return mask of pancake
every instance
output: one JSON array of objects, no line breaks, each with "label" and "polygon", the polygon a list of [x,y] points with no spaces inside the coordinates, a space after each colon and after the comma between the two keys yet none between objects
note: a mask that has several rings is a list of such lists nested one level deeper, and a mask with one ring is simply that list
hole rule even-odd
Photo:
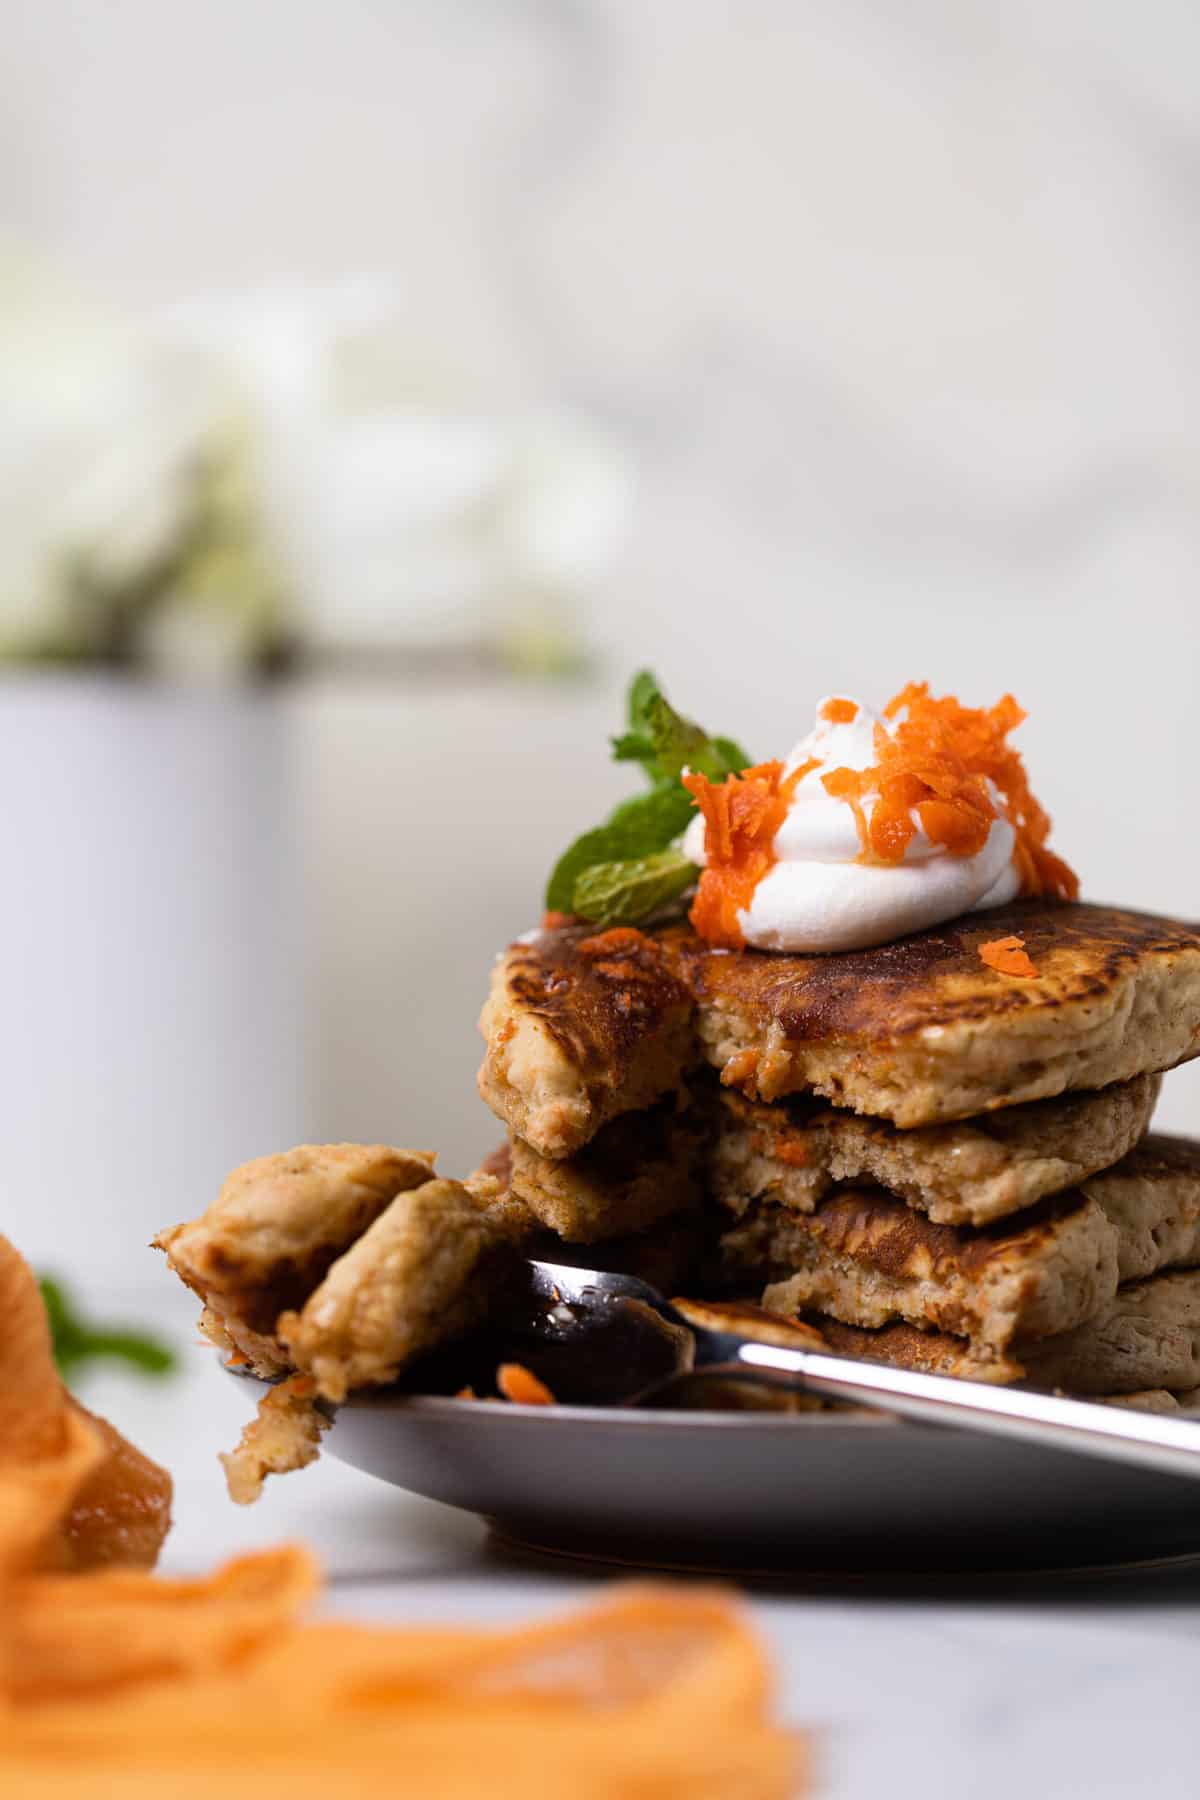
[{"label": "pancake", "polygon": [[1139,1142],[1148,1126],[1160,1086],[1159,1076],[1147,1075],[1094,1092],[1067,1095],[1004,1109],[967,1122],[951,1122],[901,1131],[889,1123],[832,1108],[809,1098],[765,1104],[722,1089],[710,1175],[714,1198],[739,1216],[753,1202],[766,1201],[808,1213],[836,1182],[869,1180],[904,1198],[939,1224],[980,1226],[1017,1212],[1116,1163]]},{"label": "pancake", "polygon": [[751,1276],[756,1260],[769,1271],[790,1270],[767,1285],[763,1297],[766,1307],[789,1316],[815,1310],[869,1330],[898,1321],[968,1339],[978,1357],[1003,1355],[1021,1332],[1042,1335],[1069,1330],[1099,1311],[1118,1289],[1114,1234],[1097,1204],[1077,1197],[1041,1203],[1028,1223],[999,1235],[993,1227],[969,1238],[954,1228],[934,1225],[881,1190],[847,1190],[831,1196],[812,1216],[764,1208],[722,1238],[722,1256],[731,1275]]},{"label": "pancake", "polygon": [[302,1305],[333,1264],[384,1211],[398,1193],[426,1183],[434,1172],[432,1154],[377,1145],[305,1145],[244,1164],[229,1174],[217,1198],[201,1217],[161,1232],[152,1242],[166,1253],[169,1266],[206,1303],[201,1322],[214,1343],[242,1354],[255,1372],[269,1377],[288,1368],[288,1360],[273,1332],[280,1311]]},{"label": "pancake", "polygon": [[[499,963],[481,1025],[488,1044],[479,1087],[491,1107],[523,1139],[551,1158],[573,1154],[613,1117],[647,1105],[676,1086],[694,1065],[705,1061],[719,1069],[722,1082],[759,1101],[812,1091],[840,1107],[910,1128],[972,1116],[1069,1092],[1101,1088],[1172,1067],[1200,1051],[1200,931],[1170,919],[1090,904],[1026,899],[868,950],[811,957],[715,950],[682,925],[650,935],[625,928],[595,937],[578,924],[547,929],[514,946]],[[1006,977],[983,963],[979,946],[1012,933],[1023,937],[1038,974],[1033,978]]]},{"label": "pancake", "polygon": [[598,934],[591,928],[576,926],[543,931],[513,945],[497,965],[479,1025],[488,1046],[478,1080],[482,1097],[510,1130],[543,1156],[561,1158],[580,1150],[610,1118],[646,1107],[678,1086],[694,1056],[691,1001],[670,954],[661,941],[625,927]]},{"label": "pancake", "polygon": [[[679,1291],[710,1258],[714,1231],[710,1212],[697,1206],[697,1185],[683,1180],[666,1162],[668,1145],[660,1144],[661,1161],[650,1165],[647,1177],[653,1181],[656,1171],[680,1193],[680,1205],[672,1207],[665,1218],[655,1205],[631,1206],[626,1216],[637,1216],[646,1221],[636,1229],[594,1245],[582,1238],[574,1240],[581,1247],[572,1253],[551,1226],[533,1233],[524,1248],[528,1256],[635,1275],[666,1295]],[[569,1206],[584,1208],[592,1203],[573,1192],[571,1184],[576,1158],[557,1165],[539,1158],[518,1143],[502,1145],[492,1153],[466,1185],[474,1187],[483,1179],[497,1182],[502,1196],[512,1193],[537,1221],[535,1209],[511,1187],[514,1163],[522,1148],[549,1178],[559,1180]],[[599,1147],[609,1130],[617,1132],[645,1115],[633,1115],[629,1121],[619,1121],[595,1141]],[[594,1198],[602,1206],[612,1196],[602,1188]]]},{"label": "pancake", "polygon": [[820,1314],[806,1314],[804,1322],[818,1330],[831,1352],[864,1361],[876,1361],[894,1367],[999,1385],[1020,1381],[1024,1374],[1023,1366],[1012,1357],[996,1357],[978,1353],[968,1341],[943,1333],[922,1330],[907,1323],[896,1323],[874,1330],[853,1326]]},{"label": "pancake", "polygon": [[673,1097],[646,1111],[631,1113],[606,1125],[578,1155],[560,1161],[542,1155],[514,1135],[510,1143],[509,1176],[511,1191],[542,1225],[569,1243],[590,1244],[644,1231],[668,1216],[697,1207],[702,1199],[700,1155],[704,1135],[702,1124],[694,1112],[681,1111]]},{"label": "pancake", "polygon": [[1101,1313],[1065,1335],[1019,1350],[1028,1378],[1038,1386],[1060,1388],[1079,1394],[1121,1394],[1146,1389],[1190,1390],[1200,1384],[1200,1272],[1165,1274],[1123,1288]]},{"label": "pancake", "polygon": [[1123,1395],[1095,1396],[1103,1403],[1113,1407],[1159,1413],[1190,1413],[1195,1411],[1200,1403],[1200,1389],[1185,1390],[1176,1394],[1164,1389],[1149,1389]]},{"label": "pancake", "polygon": [[[886,1118],[905,1128],[960,1118],[1070,1091],[1094,1089],[1174,1066],[1200,1051],[1200,931],[1171,920],[1104,906],[1028,900],[960,918],[940,927],[870,950],[806,957],[747,952],[718,955],[688,932],[676,934],[673,947],[697,1004],[696,1024],[702,1050],[727,1084],[761,1100],[810,1089],[843,1108]],[[1038,975],[1025,980],[1003,975],[982,963],[980,945],[1013,934],[1022,937]]]},{"label": "pancake", "polygon": [[511,1259],[530,1237],[531,1221],[519,1204],[502,1196],[495,1181],[475,1180],[468,1184],[437,1178],[399,1195],[331,1268],[300,1310],[281,1313],[274,1328],[294,1368],[313,1376],[319,1396],[336,1403],[354,1389],[389,1383],[417,1354],[460,1334],[482,1318]]},{"label": "pancake", "polygon": [[1014,1344],[1070,1332],[1109,1307],[1120,1287],[1171,1268],[1200,1265],[1200,1143],[1151,1137],[1114,1169],[1091,1179],[1083,1188],[1046,1201],[1013,1220],[977,1230],[936,1225],[881,1189],[838,1190],[808,1216],[771,1204],[754,1209],[721,1240],[722,1257],[731,1278],[785,1272],[766,1289],[764,1305],[789,1316],[814,1308],[852,1325],[873,1328],[898,1320],[968,1339],[978,1354],[1005,1354]]},{"label": "pancake", "polygon": [[1069,1334],[1031,1344],[1017,1344],[1006,1356],[994,1357],[959,1337],[898,1322],[875,1330],[849,1325],[817,1312],[804,1314],[804,1322],[818,1330],[834,1353],[898,1367],[1000,1384],[1024,1380],[1033,1387],[1104,1399],[1158,1390],[1187,1395],[1189,1407],[1194,1407],[1200,1371],[1200,1273],[1163,1274],[1122,1288],[1100,1313]]}]

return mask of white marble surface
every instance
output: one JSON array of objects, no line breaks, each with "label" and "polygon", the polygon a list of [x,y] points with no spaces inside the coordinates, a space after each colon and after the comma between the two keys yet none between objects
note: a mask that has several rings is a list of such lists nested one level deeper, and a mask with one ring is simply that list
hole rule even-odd
[{"label": "white marble surface", "polygon": [[[1194,1747],[1195,1694],[1200,1675],[1200,1564],[1193,1567],[1054,1580],[1009,1578],[973,1588],[953,1577],[889,1591],[870,1580],[815,1576],[748,1589],[744,1598],[775,1656],[782,1714],[815,1733],[823,1800],[877,1800],[880,1793],[921,1800],[990,1800],[1082,1794],[1120,1800],[1151,1792],[1163,1800],[1189,1800],[1196,1793]],[[318,1549],[331,1579],[326,1605],[344,1616],[400,1622],[511,1622],[586,1600],[609,1576],[519,1564],[492,1547],[475,1519],[394,1490],[326,1459],[309,1471],[271,1484],[258,1507],[238,1510],[226,1500],[214,1453],[232,1442],[248,1407],[242,1390],[214,1367],[211,1353],[191,1347],[179,1380],[158,1387],[113,1374],[92,1380],[85,1396],[173,1469],[177,1480],[176,1522],[163,1567],[180,1572],[205,1569],[218,1557],[285,1538],[303,1538]],[[186,1309],[175,1305],[162,1318],[186,1338]]]}]

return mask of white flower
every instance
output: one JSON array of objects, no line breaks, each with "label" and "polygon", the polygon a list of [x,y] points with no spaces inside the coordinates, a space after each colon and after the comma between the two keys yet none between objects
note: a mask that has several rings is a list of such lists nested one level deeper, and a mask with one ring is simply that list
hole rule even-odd
[{"label": "white flower", "polygon": [[[227,421],[236,400],[231,380],[212,357],[71,299],[43,276],[22,268],[0,271],[0,656],[136,655],[144,623],[167,601],[175,602],[193,586],[193,566],[230,532],[230,519],[212,504],[213,470],[227,452]],[[229,590],[260,622],[261,606],[244,579]],[[253,535],[242,519],[233,535],[252,549]]]}]

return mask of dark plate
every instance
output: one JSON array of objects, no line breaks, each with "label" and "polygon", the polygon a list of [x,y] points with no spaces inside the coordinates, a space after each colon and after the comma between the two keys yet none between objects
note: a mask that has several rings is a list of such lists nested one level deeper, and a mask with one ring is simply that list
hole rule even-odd
[{"label": "dark plate", "polygon": [[1061,1569],[1173,1557],[1200,1552],[1200,1485],[1188,1480],[981,1435],[902,1423],[875,1414],[782,1414],[631,1410],[561,1405],[543,1408],[386,1393],[344,1404],[326,1441],[329,1454],[396,1486],[483,1516],[507,1538],[541,1549],[670,1567],[776,1570]]}]

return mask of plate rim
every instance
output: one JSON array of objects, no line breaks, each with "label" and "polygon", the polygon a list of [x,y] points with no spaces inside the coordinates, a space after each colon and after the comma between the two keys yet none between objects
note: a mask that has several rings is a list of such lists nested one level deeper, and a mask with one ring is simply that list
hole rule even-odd
[{"label": "plate rim", "polygon": [[335,1413],[404,1411],[444,1419],[494,1419],[505,1417],[549,1424],[556,1422],[590,1425],[619,1424],[648,1429],[677,1429],[698,1424],[733,1429],[791,1428],[854,1431],[904,1428],[911,1430],[929,1429],[899,1416],[862,1408],[840,1416],[832,1411],[793,1414],[701,1408],[596,1407],[561,1403],[534,1405],[482,1398],[468,1399],[382,1390],[376,1394],[358,1392],[336,1406]]}]

